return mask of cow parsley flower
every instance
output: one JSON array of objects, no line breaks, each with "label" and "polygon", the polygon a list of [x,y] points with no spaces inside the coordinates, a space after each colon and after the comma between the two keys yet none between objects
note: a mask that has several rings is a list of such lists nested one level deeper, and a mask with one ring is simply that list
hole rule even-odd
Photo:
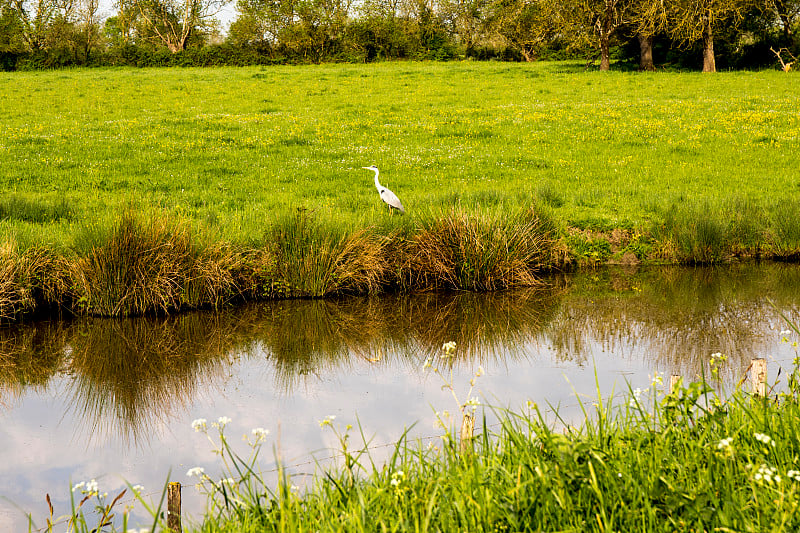
[{"label": "cow parsley flower", "polygon": [[769,436],[765,434],[759,433],[755,433],[754,436],[755,439],[767,445],[770,445],[774,447],[776,445],[774,440]]},{"label": "cow parsley flower", "polygon": [[251,430],[255,438],[255,443],[259,443],[264,441],[269,434],[269,430],[261,427],[258,427]]},{"label": "cow parsley flower", "polygon": [[190,469],[189,469],[186,474],[189,477],[195,477],[193,476],[202,477],[204,474],[204,468],[202,467],[194,467]]},{"label": "cow parsley flower", "polygon": [[319,422],[320,427],[323,428],[326,426],[332,425],[333,420],[335,420],[336,416],[334,415],[327,415],[326,418]]},{"label": "cow parsley flower", "polygon": [[728,451],[732,450],[732,447],[733,437],[729,437],[722,439],[718,442],[717,447],[717,449],[722,450]]},{"label": "cow parsley flower", "polygon": [[761,483],[765,483],[769,484],[774,483],[781,483],[781,477],[777,473],[777,469],[769,467],[763,463],[758,469],[754,476],[754,480]]},{"label": "cow parsley flower", "polygon": [[446,356],[451,356],[455,353],[456,349],[456,343],[453,341],[449,341],[451,342],[444,343],[442,347],[442,349],[445,353]]}]

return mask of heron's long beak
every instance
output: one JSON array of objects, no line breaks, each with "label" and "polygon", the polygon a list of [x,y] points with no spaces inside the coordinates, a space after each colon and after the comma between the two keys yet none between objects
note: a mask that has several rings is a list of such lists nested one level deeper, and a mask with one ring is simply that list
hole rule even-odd
[{"label": "heron's long beak", "polygon": [[365,169],[372,170],[372,168],[370,167],[362,167],[360,168]]}]

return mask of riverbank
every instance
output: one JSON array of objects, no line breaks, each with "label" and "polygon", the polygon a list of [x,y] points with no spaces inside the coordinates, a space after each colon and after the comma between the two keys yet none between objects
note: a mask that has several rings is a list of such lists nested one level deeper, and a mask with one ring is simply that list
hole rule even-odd
[{"label": "riverbank", "polygon": [[249,301],[440,290],[487,291],[540,286],[543,273],[618,264],[711,264],[752,259],[797,260],[800,247],[792,241],[752,234],[749,242],[733,220],[726,224],[699,213],[656,233],[645,234],[616,229],[609,233],[559,229],[547,209],[538,206],[510,213],[499,210],[475,212],[453,209],[436,215],[387,218],[385,226],[348,230],[302,209],[285,216],[265,230],[260,244],[248,246],[222,241],[196,231],[188,222],[172,222],[162,217],[146,217],[128,211],[108,230],[83,231],[72,248],[34,246],[24,249],[7,240],[0,248],[0,320],[11,323],[31,315],[50,313],[99,316],[129,316],[170,313],[203,308],[215,309]]},{"label": "riverbank", "polygon": [[618,264],[711,264],[756,259],[795,261],[800,255],[800,246],[790,239],[752,233],[748,238],[735,221],[714,220],[712,214],[697,213],[656,233],[636,233],[619,229],[606,233],[559,229],[547,209],[539,206],[508,213],[499,210],[478,212],[454,209],[425,217],[389,217],[384,226],[349,230],[302,209],[283,217],[264,231],[260,244],[248,246],[218,240],[198,232],[189,224],[127,212],[107,231],[83,231],[72,248],[34,246],[24,249],[7,240],[0,248],[0,320],[10,323],[32,315],[51,313],[99,316],[129,316],[170,313],[203,308],[215,309],[249,301],[440,290],[488,291],[540,285],[543,273]]}]

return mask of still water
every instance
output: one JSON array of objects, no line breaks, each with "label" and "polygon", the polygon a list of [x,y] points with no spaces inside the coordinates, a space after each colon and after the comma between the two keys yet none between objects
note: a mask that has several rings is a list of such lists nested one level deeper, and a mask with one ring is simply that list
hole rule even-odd
[{"label": "still water", "polygon": [[[580,416],[579,402],[596,398],[598,388],[606,396],[649,386],[654,375],[680,374],[690,379],[699,374],[712,352],[728,354],[726,374],[732,382],[742,377],[752,357],[768,358],[770,382],[791,365],[795,353],[783,317],[797,321],[800,301],[800,266],[769,264],[710,268],[614,269],[548,278],[546,289],[484,294],[458,293],[272,302],[217,312],[197,312],[162,318],[50,320],[0,330],[0,531],[27,531],[27,512],[41,528],[48,517],[47,493],[58,517],[68,511],[71,484],[92,479],[112,497],[128,483],[144,485],[144,492],[157,500],[167,477],[184,483],[184,514],[199,517],[204,502],[185,472],[198,465],[212,475],[220,470],[210,442],[190,426],[195,418],[231,418],[225,432],[240,452],[249,450],[238,437],[259,426],[271,430],[262,455],[262,469],[270,471],[278,453],[299,484],[315,471],[314,459],[325,462],[336,442],[330,428],[321,428],[318,422],[334,414],[336,426],[361,425],[376,459],[407,429],[424,443],[439,439],[436,411],[458,412],[458,406],[441,378],[423,366],[428,357],[452,383],[461,402],[478,396],[483,404],[522,409],[529,400],[556,410],[567,420]],[[456,341],[455,359],[441,359],[443,342]],[[485,371],[470,394],[469,380],[480,366]]]}]

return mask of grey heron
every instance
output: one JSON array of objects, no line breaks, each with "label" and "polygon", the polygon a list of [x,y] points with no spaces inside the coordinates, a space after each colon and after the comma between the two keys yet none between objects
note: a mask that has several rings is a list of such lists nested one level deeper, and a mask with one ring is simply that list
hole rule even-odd
[{"label": "grey heron", "polygon": [[390,190],[379,183],[379,169],[374,165],[367,167],[362,167],[363,169],[372,170],[375,174],[374,179],[375,185],[383,202],[384,202],[392,209],[398,209],[403,215],[405,212],[404,207],[397,196]]}]

